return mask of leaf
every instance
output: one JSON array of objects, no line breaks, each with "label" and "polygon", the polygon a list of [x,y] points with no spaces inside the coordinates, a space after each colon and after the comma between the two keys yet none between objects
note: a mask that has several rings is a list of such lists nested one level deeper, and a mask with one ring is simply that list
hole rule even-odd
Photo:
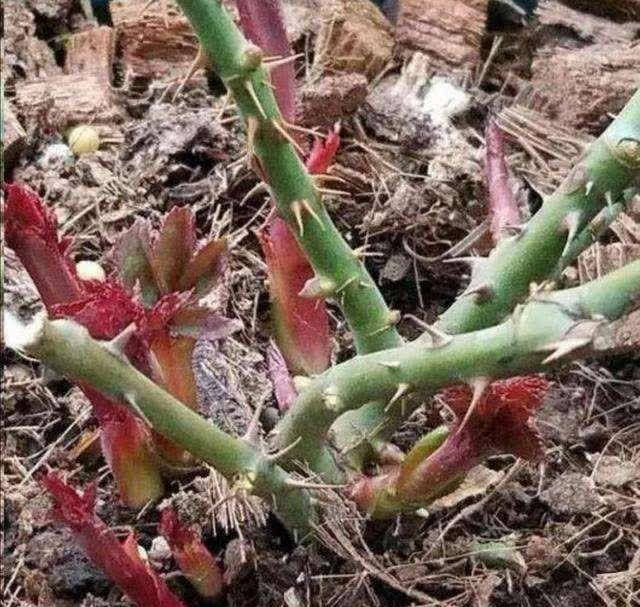
[{"label": "leaf", "polygon": [[156,283],[160,293],[164,295],[179,290],[179,282],[195,249],[196,242],[195,223],[195,217],[188,207],[174,207],[165,218],[157,239],[152,249],[150,260]]},{"label": "leaf", "polygon": [[206,295],[212,287],[214,282],[222,276],[227,250],[227,244],[226,239],[219,239],[208,243],[198,250],[193,257],[189,259],[177,284],[177,290],[186,291],[186,290],[195,289],[195,293],[200,296]]},{"label": "leaf", "polygon": [[90,485],[82,495],[64,482],[55,474],[51,473],[41,478],[41,482],[53,500],[52,516],[70,528],[77,543],[81,546],[95,566],[102,570],[109,579],[120,588],[123,593],[139,607],[185,607],[184,603],[171,593],[164,580],[149,567],[140,557],[134,533],[130,535],[122,545],[115,535],[94,512],[96,489],[94,484]]},{"label": "leaf", "polygon": [[113,246],[112,258],[115,265],[118,278],[129,293],[133,293],[135,288],[139,285],[141,298],[145,305],[150,306],[157,301],[159,294],[150,260],[151,252],[152,230],[148,221],[138,218],[131,227],[118,238]]},{"label": "leaf", "polygon": [[173,317],[170,324],[170,330],[172,335],[190,337],[194,339],[206,339],[212,341],[223,339],[242,329],[242,325],[241,321],[234,319],[229,319],[207,308],[191,306],[177,311]]},{"label": "leaf", "polygon": [[183,573],[196,589],[201,596],[212,599],[220,595],[224,587],[223,573],[215,558],[202,542],[199,534],[192,528],[186,527],[179,519],[173,507],[163,509],[158,530],[166,540],[177,563]]},{"label": "leaf", "polygon": [[4,223],[6,243],[16,254],[32,279],[44,304],[49,312],[54,305],[76,301],[82,294],[82,287],[75,271],[75,265],[67,253],[71,242],[58,236],[56,216],[48,209],[36,194],[26,187],[18,184],[4,184],[4,190],[6,198],[4,209]]},{"label": "leaf", "polygon": [[488,541],[476,540],[472,542],[470,548],[475,558],[481,562],[492,568],[503,569],[510,569],[516,572],[520,575],[524,575],[527,570],[527,566],[522,554],[514,547],[513,537],[506,537],[498,541]]},{"label": "leaf", "polygon": [[323,300],[302,298],[297,295],[314,274],[284,220],[275,216],[259,235],[268,268],[270,293],[272,302],[272,316],[276,340],[292,374],[308,375],[320,373],[328,367],[330,361],[331,345],[327,312]]}]

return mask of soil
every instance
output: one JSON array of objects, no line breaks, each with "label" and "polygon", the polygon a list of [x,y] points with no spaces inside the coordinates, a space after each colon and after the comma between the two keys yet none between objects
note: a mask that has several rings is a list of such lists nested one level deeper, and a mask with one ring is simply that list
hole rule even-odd
[{"label": "soil", "polygon": [[[228,489],[212,470],[203,467],[171,482],[172,500],[183,518],[200,526],[205,541],[224,563],[229,586],[221,605],[238,606],[347,605],[481,607],[618,607],[640,605],[640,360],[637,349],[602,360],[578,362],[550,377],[555,384],[537,418],[547,452],[541,465],[517,464],[513,457],[493,457],[486,467],[495,484],[460,501],[383,523],[362,520],[339,494],[324,495],[329,505],[315,543],[297,547],[267,507],[254,499],[213,509]],[[402,311],[401,333],[412,338],[421,330],[410,317],[433,323],[469,280],[462,266],[442,261],[448,250],[479,227],[486,215],[483,127],[491,114],[509,135],[507,159],[527,213],[533,213],[562,178],[585,144],[601,132],[637,86],[640,61],[640,15],[635,1],[624,2],[624,11],[588,13],[591,3],[541,0],[536,15],[527,21],[494,9],[476,49],[474,62],[441,69],[410,47],[380,63],[378,74],[341,72],[314,62],[319,25],[313,0],[284,0],[288,16],[296,15],[295,46],[305,127],[342,122],[342,143],[333,170],[346,194],[329,196],[326,206],[352,247],[367,246],[367,265],[391,307]],[[272,426],[278,414],[266,362],[269,328],[265,268],[255,233],[270,209],[262,192],[245,197],[258,181],[244,161],[245,136],[215,77],[194,76],[176,97],[176,68],[169,65],[161,80],[126,77],[126,50],[117,43],[109,77],[111,105],[94,119],[102,140],[98,151],[69,160],[51,155],[70,123],[91,120],[67,98],[65,112],[41,102],[18,103],[37,81],[51,91],[64,75],[67,37],[93,27],[76,1],[5,0],[4,75],[6,97],[26,134],[21,153],[4,177],[29,184],[54,208],[63,232],[74,237],[74,258],[100,260],[118,233],[140,215],[155,221],[174,205],[189,204],[197,213],[199,235],[227,234],[232,245],[225,297],[226,315],[243,320],[244,330],[217,350],[200,354],[215,358],[215,386],[224,385],[225,430],[241,434],[256,407],[266,405],[265,425]],[[123,607],[131,604],[93,567],[65,530],[47,521],[48,498],[35,480],[47,467],[62,470],[77,487],[98,479],[98,514],[120,535],[135,527],[141,546],[150,552],[157,538],[158,504],[136,513],[120,506],[111,477],[91,435],[98,426],[79,390],[40,366],[5,349],[2,443],[3,545],[3,604],[7,607]],[[601,268],[600,258],[615,267],[621,255],[607,254],[622,247],[640,257],[639,204],[562,278],[568,286]],[[41,308],[34,287],[12,252],[5,249],[4,303],[26,319]],[[439,121],[421,112],[428,74],[446,81],[462,94],[454,115]],[[434,403],[427,403],[398,432],[394,442],[405,448],[441,419]],[[189,607],[205,605],[180,575],[171,558],[153,561]],[[350,335],[337,308],[331,308],[335,361],[353,355]],[[501,542],[500,558],[484,558],[477,550],[479,540]],[[486,237],[470,245],[477,254],[489,251]]]}]

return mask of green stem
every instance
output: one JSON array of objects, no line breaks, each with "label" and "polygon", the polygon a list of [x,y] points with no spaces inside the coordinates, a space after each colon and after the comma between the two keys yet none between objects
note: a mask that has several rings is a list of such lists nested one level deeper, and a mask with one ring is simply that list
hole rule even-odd
[{"label": "green stem", "polygon": [[[220,2],[208,0],[178,0],[217,72],[235,98],[240,113],[245,120],[248,133],[249,157],[255,155],[261,175],[270,186],[278,210],[289,226],[308,258],[327,297],[332,296],[338,301],[351,330],[357,353],[368,353],[402,345],[403,340],[394,327],[399,315],[389,310],[380,292],[365,267],[339,233],[322,204],[321,194],[290,141],[281,134],[287,127],[282,118],[265,69],[254,47],[250,46]],[[347,419],[337,434],[342,444],[351,443],[355,432]],[[319,457],[327,462],[332,458],[324,446]]]},{"label": "green stem", "polygon": [[394,326],[398,316],[388,309],[378,289],[364,266],[341,236],[322,204],[321,194],[289,139],[283,135],[287,127],[282,118],[258,49],[248,43],[221,2],[209,0],[178,0],[217,72],[235,99],[240,113],[246,122],[250,160],[257,160],[259,170],[270,187],[279,212],[292,230],[318,276],[326,286],[325,294],[334,296],[339,302],[352,331],[357,351],[374,351],[400,345],[401,339]]},{"label": "green stem", "polygon": [[640,173],[640,90],[638,90],[617,117],[573,169],[561,185],[529,222],[520,234],[502,242],[486,260],[481,260],[474,269],[470,286],[439,319],[438,327],[451,334],[458,334],[494,325],[510,314],[516,304],[528,295],[530,283],[544,281],[555,268],[564,253],[571,247],[574,240],[605,205],[609,204],[621,197],[625,189],[632,186]]},{"label": "green stem", "polygon": [[599,344],[606,342],[612,327],[600,318],[615,319],[622,315],[640,294],[640,259],[598,280],[573,289],[536,295],[526,304],[518,307],[504,323],[493,327],[452,337],[448,343],[434,347],[419,339],[402,347],[358,357],[334,367],[316,378],[307,390],[301,393],[297,402],[278,427],[278,443],[281,448],[291,444],[301,436],[305,438],[287,454],[290,459],[305,461],[315,470],[333,479],[334,469],[326,461],[319,442],[340,415],[374,399],[390,402],[400,394],[412,392],[433,392],[446,386],[480,377],[495,379],[544,369],[548,364],[565,362],[576,356],[599,353]]},{"label": "green stem", "polygon": [[307,534],[314,516],[307,491],[290,486],[291,480],[283,470],[246,441],[230,436],[177,400],[127,362],[110,343],[93,339],[85,328],[70,320],[43,320],[42,324],[31,331],[30,338],[20,345],[21,349],[57,371],[78,381],[87,383],[107,396],[126,403],[164,437],[179,444],[198,458],[209,463],[230,481],[262,497],[272,505],[291,531],[300,536]]},{"label": "green stem", "polygon": [[[568,265],[592,242],[592,226],[598,236],[615,217],[618,205],[610,203],[626,196],[625,192],[638,178],[640,171],[640,89],[630,100],[614,121],[577,164],[563,183],[517,236],[505,239],[487,258],[475,258],[470,286],[441,317],[437,324],[438,328],[450,334],[459,334],[495,325],[511,312],[516,304],[527,296],[531,282],[540,282]],[[370,403],[338,420],[332,429],[335,443],[341,447],[355,431],[373,442],[388,440],[398,426],[421,402],[417,400],[401,409],[396,406],[390,414],[385,413],[385,405],[378,402]],[[589,225],[604,206],[604,224]]]}]

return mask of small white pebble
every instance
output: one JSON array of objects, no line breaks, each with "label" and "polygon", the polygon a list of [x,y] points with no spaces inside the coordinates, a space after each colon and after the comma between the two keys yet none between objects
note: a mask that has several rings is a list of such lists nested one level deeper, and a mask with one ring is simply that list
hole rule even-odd
[{"label": "small white pebble", "polygon": [[89,125],[79,125],[69,130],[67,139],[72,152],[76,155],[80,155],[94,152],[99,149],[100,141],[98,131],[93,127]]},{"label": "small white pebble", "polygon": [[102,282],[104,282],[106,278],[105,272],[101,265],[94,261],[87,260],[83,260],[76,263],[76,270],[79,278],[86,281],[91,280],[96,280]]}]

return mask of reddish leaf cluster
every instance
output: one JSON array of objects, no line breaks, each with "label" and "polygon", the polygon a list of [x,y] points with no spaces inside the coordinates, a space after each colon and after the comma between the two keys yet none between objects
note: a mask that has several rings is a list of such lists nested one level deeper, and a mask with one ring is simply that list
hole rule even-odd
[{"label": "reddish leaf cluster", "polygon": [[100,518],[95,515],[96,486],[92,484],[81,495],[54,474],[47,474],[41,481],[53,500],[52,514],[55,519],[69,527],[75,539],[95,565],[130,599],[139,607],[185,607],[183,603],[170,591],[163,579],[154,572],[148,564],[141,559],[135,535],[131,533],[123,544]]},{"label": "reddish leaf cluster", "polygon": [[175,511],[169,507],[162,511],[161,521],[158,529],[167,541],[174,557],[181,570],[197,590],[200,595],[207,598],[215,598],[221,594],[224,586],[224,578],[223,573],[215,558],[202,542],[198,533],[194,530],[185,526],[179,519]]}]

